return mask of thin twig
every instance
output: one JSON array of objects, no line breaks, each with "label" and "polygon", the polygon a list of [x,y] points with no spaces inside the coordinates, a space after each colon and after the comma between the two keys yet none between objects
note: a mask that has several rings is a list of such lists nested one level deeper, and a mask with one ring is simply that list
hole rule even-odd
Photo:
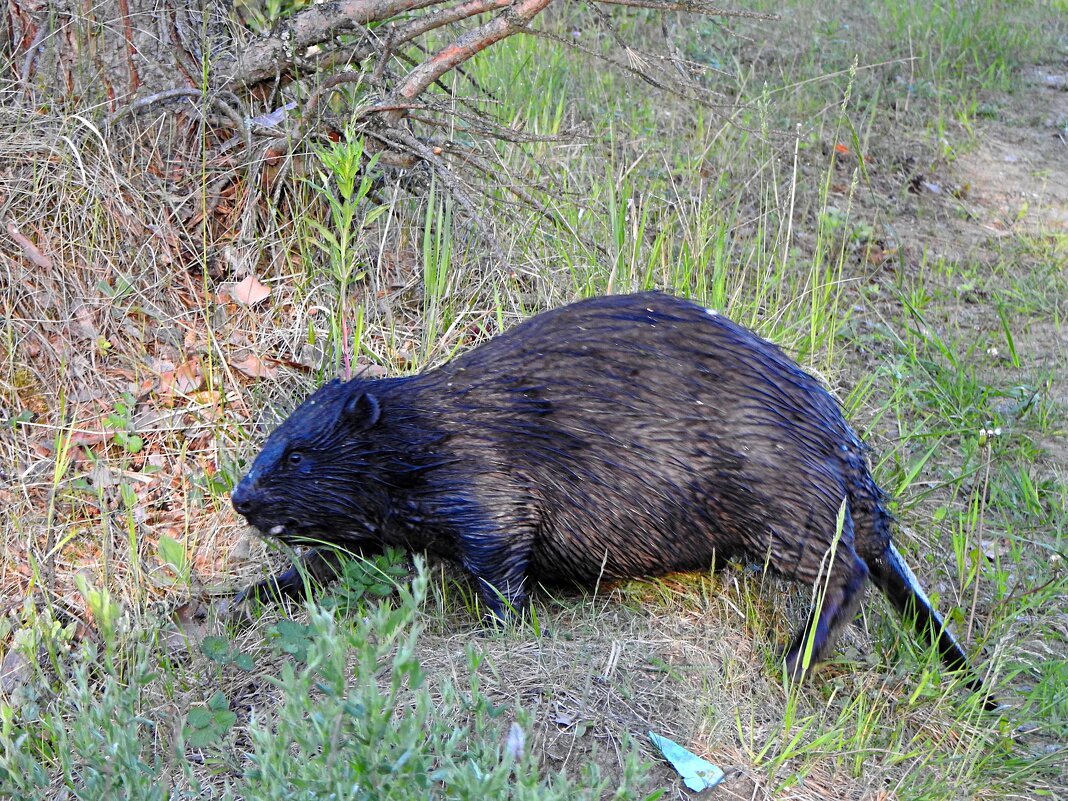
[{"label": "thin twig", "polygon": [[[524,33],[558,43],[577,50],[585,55],[631,74],[657,88],[688,101],[700,104],[710,109],[735,109],[737,105],[709,89],[694,83],[689,84],[690,92],[683,91],[677,87],[661,81],[632,65],[620,62],[579,43],[540,29],[526,29]],[[669,60],[662,57],[653,57],[657,60]],[[648,53],[642,56],[649,57]]]},{"label": "thin twig", "polygon": [[39,48],[50,31],[48,24],[48,19],[46,16],[43,23],[40,27],[26,51],[20,73],[20,83],[24,92],[28,92],[29,84],[30,73]]},{"label": "thin twig", "polygon": [[182,97],[189,97],[200,98],[203,94],[202,90],[189,87],[178,87],[159,92],[133,101],[109,116],[106,122],[107,126],[112,126],[126,116],[134,115],[155,104]]},{"label": "thin twig", "polygon": [[[465,132],[476,133],[504,141],[515,143],[549,143],[570,142],[583,137],[575,131],[561,134],[531,134],[517,128],[504,126],[477,112],[468,114],[453,108],[436,103],[428,98],[418,103],[392,103],[384,102],[360,110],[356,117],[363,117],[376,114],[400,111],[406,116],[414,119],[412,111],[428,111],[446,115],[452,121],[464,122],[468,125],[461,129]],[[442,126],[450,124],[442,121],[419,117],[419,120],[429,125]]]},{"label": "thin twig", "polygon": [[[479,229],[485,241],[493,252],[494,257],[504,264],[508,259],[501,249],[491,228],[483,219],[457,177],[431,147],[420,141],[408,131],[399,127],[390,127],[386,131],[375,133],[388,144],[395,144],[400,149],[408,148],[434,170],[451,196],[463,209]],[[389,141],[395,137],[394,143]]]},{"label": "thin twig", "polygon": [[[488,22],[460,36],[451,44],[440,50],[433,56],[411,71],[395,93],[397,97],[410,100],[422,92],[444,74],[499,41],[526,28],[529,22],[549,5],[554,0],[517,0],[500,14]],[[396,123],[401,117],[394,111],[389,117],[390,122]]]},{"label": "thin twig", "polygon": [[311,120],[315,114],[323,96],[342,85],[352,83],[362,83],[366,78],[365,72],[346,71],[331,76],[323,81],[321,85],[311,94],[302,111],[301,117],[305,120]]},{"label": "thin twig", "polygon": [[511,4],[511,0],[469,0],[451,8],[427,13],[417,20],[396,27],[394,31],[395,45],[407,42],[430,31],[461,20],[506,7]]},{"label": "thin twig", "polygon": [[599,3],[664,11],[679,11],[711,16],[718,16],[735,17],[765,21],[776,21],[780,19],[780,15],[767,13],[723,8],[701,0],[595,0]]},{"label": "thin twig", "polygon": [[249,157],[253,150],[251,129],[248,123],[248,118],[240,114],[233,108],[219,97],[215,96],[211,100],[213,106],[232,122],[235,128],[240,132],[244,139],[246,147],[246,153]]},{"label": "thin twig", "polygon": [[[494,180],[495,185],[513,194],[519,201],[521,206],[532,210],[548,222],[568,231],[571,237],[580,241],[589,249],[599,251],[603,256],[607,256],[607,250],[604,246],[585,238],[578,234],[568,221],[521,187],[513,183],[504,183],[500,181],[500,170],[484,159],[470,152],[446,145],[442,147],[453,156],[471,164],[475,168]],[[537,187],[540,191],[547,192],[546,187]]]}]

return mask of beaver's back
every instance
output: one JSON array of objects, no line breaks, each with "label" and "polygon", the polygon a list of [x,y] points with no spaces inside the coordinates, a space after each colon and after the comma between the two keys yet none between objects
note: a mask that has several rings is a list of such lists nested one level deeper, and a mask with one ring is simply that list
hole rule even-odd
[{"label": "beaver's back", "polygon": [[[490,507],[499,500],[502,482],[514,493],[527,493],[538,531],[532,570],[543,577],[589,579],[602,574],[627,576],[706,567],[716,554],[770,558],[770,565],[784,575],[814,581],[836,530],[836,518],[846,496],[857,511],[882,510],[860,444],[832,397],[778,348],[736,324],[688,301],[653,293],[580,302],[538,316],[414,381],[434,402],[461,460],[478,466],[472,485],[488,488]],[[883,554],[889,540],[888,527],[865,525],[856,545],[860,553]],[[847,520],[845,539],[852,540],[852,527]]]}]

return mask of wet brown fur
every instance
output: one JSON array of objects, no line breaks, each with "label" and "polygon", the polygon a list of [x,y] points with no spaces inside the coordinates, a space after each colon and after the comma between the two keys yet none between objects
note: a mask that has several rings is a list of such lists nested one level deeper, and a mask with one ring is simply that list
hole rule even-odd
[{"label": "wet brown fur", "polygon": [[[353,549],[391,545],[436,551],[459,561],[478,580],[484,601],[496,617],[524,607],[530,580],[595,582],[601,577],[631,577],[701,569],[729,557],[749,558],[801,583],[825,586],[823,601],[786,653],[788,670],[795,678],[804,672],[807,645],[814,663],[827,655],[840,629],[853,619],[869,577],[940,651],[949,667],[967,670],[967,659],[891,545],[891,522],[859,441],[833,397],[780,349],[720,315],[670,295],[651,293],[590,299],[539,315],[442,366],[411,377],[329,383],[310,397],[271,435],[232,500],[252,524],[289,542],[322,541]],[[292,574],[271,586],[287,590],[297,585]]]}]

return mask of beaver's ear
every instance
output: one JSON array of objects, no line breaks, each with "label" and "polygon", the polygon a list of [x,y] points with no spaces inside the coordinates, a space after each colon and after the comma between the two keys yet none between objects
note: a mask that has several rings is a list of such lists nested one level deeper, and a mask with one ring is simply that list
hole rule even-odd
[{"label": "beaver's ear", "polygon": [[377,423],[381,414],[380,404],[376,396],[364,391],[358,391],[347,399],[342,410],[341,419],[355,430],[363,430],[371,427]]}]

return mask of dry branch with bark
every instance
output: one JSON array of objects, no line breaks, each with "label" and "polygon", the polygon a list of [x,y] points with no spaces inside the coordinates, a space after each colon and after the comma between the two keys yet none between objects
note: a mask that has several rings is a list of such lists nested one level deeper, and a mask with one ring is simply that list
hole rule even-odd
[{"label": "dry branch with bark", "polygon": [[[341,128],[367,136],[385,165],[427,164],[468,210],[464,178],[451,173],[452,166],[478,164],[478,154],[462,153],[434,132],[454,123],[477,136],[528,142],[532,135],[500,123],[486,109],[484,92],[471,82],[470,98],[450,96],[441,79],[452,71],[463,75],[463,65],[475,55],[516,35],[551,36],[533,25],[538,16],[567,0],[329,0],[308,5],[268,25],[247,0],[235,10],[226,0],[5,0],[0,32],[7,78],[6,102],[28,110],[46,104],[85,113],[91,108],[112,127],[164,112],[174,116],[179,126],[209,128],[217,143],[208,156],[219,173],[218,190],[243,169],[257,173],[264,166],[291,159],[306,136],[337,136]],[[662,89],[710,106],[723,102],[669,46],[659,53],[640,52],[623,39],[602,7],[629,6],[644,14],[691,14],[771,19],[766,15],[724,8],[705,0],[595,0],[589,24],[608,31],[615,52],[594,51],[556,36],[555,41],[583,50],[607,67],[629,72]]]}]

